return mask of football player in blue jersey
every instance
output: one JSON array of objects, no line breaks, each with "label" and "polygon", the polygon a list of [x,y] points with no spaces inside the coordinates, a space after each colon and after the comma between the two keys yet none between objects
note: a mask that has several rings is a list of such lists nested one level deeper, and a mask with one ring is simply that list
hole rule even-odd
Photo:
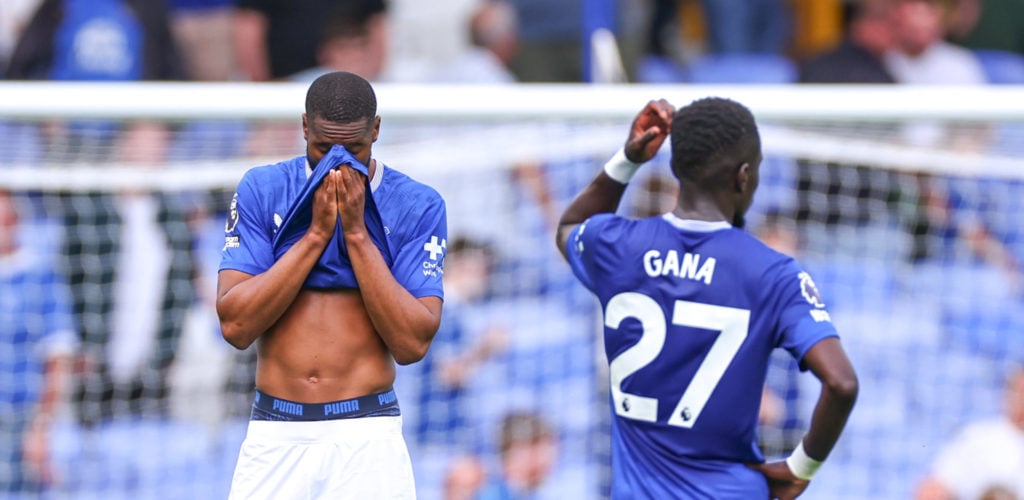
[{"label": "football player in blue jersey", "polygon": [[252,415],[233,478],[231,498],[415,498],[411,464],[401,430],[401,415],[394,390],[395,363],[406,364],[423,359],[440,323],[443,294],[441,279],[447,236],[445,204],[437,192],[375,159],[370,152],[380,127],[374,90],[366,80],[352,73],[336,72],[319,77],[309,87],[302,121],[307,154],[277,164],[253,168],[241,180],[231,206],[219,275],[217,308],[223,335],[230,344],[242,350],[257,341],[256,393]]},{"label": "football player in blue jersey", "polygon": [[[626,144],[564,210],[556,241],[578,279],[597,296],[603,309],[605,349],[609,363],[612,412],[612,498],[792,499],[802,493],[835,444],[855,403],[858,381],[811,277],[791,258],[770,249],[740,228],[756,189],[761,158],[760,139],[754,118],[747,108],[731,100],[706,97],[676,111],[666,100],[650,101],[634,120]],[[822,389],[804,438],[787,459],[767,464],[755,443],[758,412],[770,354],[777,347],[785,349],[821,381]],[[671,135],[671,165],[680,193],[674,210],[661,216],[632,220],[614,214],[629,181],[639,165],[651,159]]]}]

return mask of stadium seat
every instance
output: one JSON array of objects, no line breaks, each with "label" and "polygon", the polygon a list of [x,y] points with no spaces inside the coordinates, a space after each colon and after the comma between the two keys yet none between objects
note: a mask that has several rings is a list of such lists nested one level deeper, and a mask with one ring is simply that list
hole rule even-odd
[{"label": "stadium seat", "polygon": [[989,83],[996,84],[1020,84],[1024,83],[1024,55],[1008,51],[979,49],[973,51],[981,64]]},{"label": "stadium seat", "polygon": [[638,83],[643,83],[660,84],[686,82],[690,80],[690,76],[686,68],[667,57],[650,55],[643,58],[638,62],[636,71]]},{"label": "stadium seat", "polygon": [[797,74],[795,64],[785,56],[769,54],[716,54],[701,57],[695,60],[689,65],[689,69],[692,83],[709,84],[781,84],[795,82]]}]

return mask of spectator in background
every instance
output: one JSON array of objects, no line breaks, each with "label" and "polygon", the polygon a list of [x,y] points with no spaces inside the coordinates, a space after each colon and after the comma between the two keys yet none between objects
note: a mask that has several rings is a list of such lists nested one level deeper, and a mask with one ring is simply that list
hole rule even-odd
[{"label": "spectator in background", "polygon": [[435,77],[436,81],[444,83],[489,83],[502,84],[515,82],[516,78],[508,66],[518,53],[519,46],[518,35],[519,26],[515,9],[506,0],[483,0],[471,13],[468,25],[470,47],[451,63],[442,68]]},{"label": "spectator in background", "polygon": [[747,53],[782,54],[791,37],[793,27],[792,16],[785,4],[779,0],[702,0],[708,36],[708,52],[720,54]]},{"label": "spectator in background", "polygon": [[953,0],[955,5],[950,23],[949,40],[966,48],[996,50],[1024,54],[1024,2],[1017,0]]},{"label": "spectator in background", "polygon": [[475,440],[475,423],[478,415],[468,398],[469,387],[481,366],[505,349],[507,332],[498,325],[486,323],[479,329],[472,328],[468,315],[469,311],[490,293],[492,270],[494,257],[491,248],[482,242],[458,236],[448,244],[443,281],[445,289],[445,313],[428,354],[418,363],[397,367],[396,388],[405,402],[405,426],[410,446],[416,449],[411,456],[424,458],[413,460],[418,477],[423,478],[418,488],[429,491],[433,480],[440,480],[439,475],[430,473],[425,467],[444,465],[446,455],[459,455],[473,451]]},{"label": "spectator in background", "polygon": [[347,71],[358,75],[372,82],[377,82],[385,79],[384,71],[389,58],[388,23],[388,12],[384,3],[359,0],[341,3],[332,9],[331,14],[324,24],[323,35],[316,52],[317,66],[299,72],[290,76],[289,80],[309,84],[321,75],[335,71]]},{"label": "spectator in background", "polygon": [[234,5],[237,0],[169,0],[170,14],[170,25],[190,79],[200,81],[225,81],[234,79],[238,72],[233,47],[233,23]]},{"label": "spectator in background", "polygon": [[33,80],[89,80],[96,81],[171,80],[186,78],[167,21],[167,12],[162,0],[43,0],[36,10],[15,48],[6,74],[8,79]]},{"label": "spectator in background", "polygon": [[38,5],[43,0],[7,0],[0,9],[0,75],[5,74],[8,61],[21,35]]},{"label": "spectator in background", "polygon": [[343,7],[381,13],[386,11],[386,0],[238,0],[235,17],[234,46],[243,77],[252,81],[281,80],[324,63],[317,59],[324,33],[324,21],[331,18],[335,9]]},{"label": "spectator in background", "polygon": [[1016,367],[1009,375],[1006,381],[1004,397],[1004,411],[1001,415],[969,423],[955,434],[940,450],[928,474],[917,487],[916,500],[980,499],[984,498],[1003,499],[1024,498],[1024,402],[1024,368]]},{"label": "spectator in background", "polygon": [[894,35],[892,31],[891,8],[889,0],[860,0],[850,4],[847,17],[849,19],[843,41],[834,49],[800,62],[799,67],[799,83],[869,83],[890,84],[896,82],[884,64],[885,54],[894,47]]},{"label": "spectator in background", "polygon": [[485,484],[486,476],[486,466],[478,457],[471,455],[456,457],[448,466],[445,472],[441,499],[446,500],[474,500]]},{"label": "spectator in background", "polygon": [[519,52],[510,66],[520,82],[583,82],[582,49],[582,0],[510,0],[516,9],[519,20]]},{"label": "spectator in background", "polygon": [[950,0],[893,0],[893,31],[896,50],[886,52],[885,59],[886,66],[897,82],[908,84],[986,84],[984,72],[977,58],[966,49],[952,45],[944,40],[947,30],[946,21]]},{"label": "spectator in background", "polygon": [[[69,281],[88,368],[75,392],[81,419],[90,423],[125,411],[161,414],[164,409],[159,403],[167,391],[165,378],[193,291],[191,284],[190,236],[182,209],[171,196],[137,192],[62,194],[59,199],[66,231],[63,252],[67,260]],[[169,28],[163,0],[43,0],[18,44],[8,74],[13,78],[69,81],[126,81],[184,79],[185,73]],[[53,161],[79,162],[83,161],[112,162],[151,167],[165,161],[171,134],[164,124],[148,121],[123,124],[101,121],[76,122],[47,125],[54,146],[46,148]]]},{"label": "spectator in background", "polygon": [[50,429],[65,390],[70,369],[70,362],[76,343],[66,281],[55,269],[54,261],[36,248],[25,246],[19,236],[24,233],[14,195],[0,190],[0,381],[0,404],[5,409],[0,415],[0,497],[33,497],[57,479],[51,470],[50,443]]},{"label": "spectator in background", "polygon": [[[166,411],[167,373],[174,358],[186,315],[196,295],[192,282],[194,271],[191,255],[192,238],[186,218],[186,205],[174,194],[122,190],[112,193],[68,193],[61,197],[65,230],[64,253],[68,266],[75,311],[78,315],[88,369],[81,380],[75,397],[81,418],[86,423],[123,415],[163,416]],[[159,125],[138,124],[120,136],[110,161],[142,168],[157,168],[163,160],[167,144],[166,129]]]},{"label": "spectator in background", "polygon": [[529,412],[513,412],[506,415],[500,423],[499,452],[500,472],[492,476],[476,498],[478,500],[523,500],[534,498],[549,476],[556,461],[558,450],[558,439],[552,426],[540,415]]}]

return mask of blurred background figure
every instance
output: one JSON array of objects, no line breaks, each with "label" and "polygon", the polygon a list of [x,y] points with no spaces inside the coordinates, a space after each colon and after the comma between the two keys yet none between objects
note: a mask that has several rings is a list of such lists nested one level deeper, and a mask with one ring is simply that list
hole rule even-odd
[{"label": "blurred background figure", "polygon": [[935,458],[930,471],[919,485],[916,495],[917,500],[990,499],[1008,500],[1024,498],[1024,402],[1024,367],[1018,366],[1009,373],[1004,390],[1003,413],[990,418],[969,422],[944,445]]},{"label": "blurred background figure", "polygon": [[790,40],[793,28],[791,14],[786,3],[779,0],[702,0],[707,28],[708,52],[720,54],[739,53],[761,53],[782,54]]},{"label": "blurred background figure", "polygon": [[480,500],[524,500],[534,498],[549,476],[557,458],[558,450],[558,438],[551,424],[541,415],[530,412],[511,412],[501,420],[499,435],[499,471],[492,474],[487,483],[476,498]]},{"label": "blurred background figure", "polygon": [[510,0],[516,9],[519,20],[519,41],[520,49],[512,62],[511,67],[518,80],[524,82],[579,82],[584,81],[582,58],[583,0]]},{"label": "blurred background figure", "polygon": [[[350,9],[349,12],[386,12],[385,0],[238,0],[234,23],[234,47],[243,78],[253,81],[282,80],[302,71],[321,65],[328,65],[330,61],[317,60],[325,34],[325,22],[333,18],[337,9]],[[375,32],[372,36],[381,36]],[[343,30],[349,29],[342,25]]]},{"label": "blurred background figure", "polygon": [[316,51],[317,65],[292,75],[287,79],[291,81],[310,83],[323,74],[334,71],[346,71],[354,73],[372,82],[377,82],[386,78],[385,72],[389,57],[389,25],[387,5],[382,1],[355,0],[338,3],[329,10],[329,14],[324,21],[322,35]]},{"label": "blurred background figure", "polygon": [[479,307],[491,292],[494,255],[489,245],[466,237],[457,237],[448,243],[444,274],[445,310],[439,329],[426,356],[417,363],[397,367],[396,388],[402,406],[406,439],[409,445],[421,491],[441,487],[442,472],[434,468],[447,466],[448,458],[476,451],[479,418],[478,403],[470,399],[470,390],[475,376],[485,363],[505,350],[508,335],[504,328],[494,322],[474,323],[469,319],[475,307]]},{"label": "blurred background figure", "polygon": [[841,43],[833,49],[801,61],[799,65],[799,82],[806,83],[895,83],[894,79],[885,66],[884,59],[887,52],[894,48],[894,41],[891,0],[862,0],[849,3],[845,15],[846,23],[845,34]]},{"label": "blurred background figure", "polygon": [[7,78],[29,80],[82,80],[119,81],[184,79],[186,75],[169,28],[167,11],[163,0],[42,0],[21,35],[7,67]]},{"label": "blurred background figure", "polygon": [[8,61],[22,33],[28,24],[37,6],[43,0],[7,0],[0,9],[0,74],[5,74]]},{"label": "blurred background figure", "polygon": [[465,455],[452,460],[445,473],[442,496],[442,500],[474,500],[486,482],[486,466],[478,457],[471,455]]},{"label": "blurred background figure", "polygon": [[4,409],[0,414],[0,498],[34,498],[58,480],[52,467],[50,448],[52,425],[65,398],[71,370],[71,361],[77,342],[66,279],[57,272],[56,257],[39,246],[29,246],[22,242],[32,242],[39,236],[39,228],[31,228],[21,222],[15,197],[9,192],[0,190],[0,404]]},{"label": "blurred background figure", "polygon": [[199,81],[225,81],[234,79],[239,75],[233,47],[233,24],[234,6],[237,0],[167,0],[170,13],[170,26],[180,52],[189,79]]},{"label": "blurred background figure", "polygon": [[911,84],[985,84],[986,80],[984,72],[976,56],[966,49],[954,45],[946,41],[951,4],[950,0],[893,0],[893,29],[895,50],[888,51],[885,56],[886,66],[897,82]]},{"label": "blurred background figure", "polygon": [[468,23],[469,46],[449,64],[443,67],[437,74],[435,80],[441,83],[481,83],[504,84],[516,82],[516,78],[508,66],[518,53],[519,48],[518,35],[519,24],[516,12],[512,5],[504,0],[482,0],[471,13]]},{"label": "blurred background figure", "polygon": [[1017,0],[952,0],[953,8],[949,29],[949,40],[972,50],[991,50],[1004,51],[1024,55],[1024,3]]}]

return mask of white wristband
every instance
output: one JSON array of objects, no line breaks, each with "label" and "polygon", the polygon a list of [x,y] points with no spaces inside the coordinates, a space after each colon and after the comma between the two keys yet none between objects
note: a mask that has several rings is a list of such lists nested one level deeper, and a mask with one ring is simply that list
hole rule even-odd
[{"label": "white wristband", "polygon": [[622,184],[627,184],[631,179],[641,164],[635,163],[629,160],[626,156],[623,147],[604,165],[604,170],[607,175],[616,181]]},{"label": "white wristband", "polygon": [[802,440],[791,454],[785,461],[787,465],[792,472],[794,476],[807,481],[811,480],[823,463],[808,456],[805,451]]}]

